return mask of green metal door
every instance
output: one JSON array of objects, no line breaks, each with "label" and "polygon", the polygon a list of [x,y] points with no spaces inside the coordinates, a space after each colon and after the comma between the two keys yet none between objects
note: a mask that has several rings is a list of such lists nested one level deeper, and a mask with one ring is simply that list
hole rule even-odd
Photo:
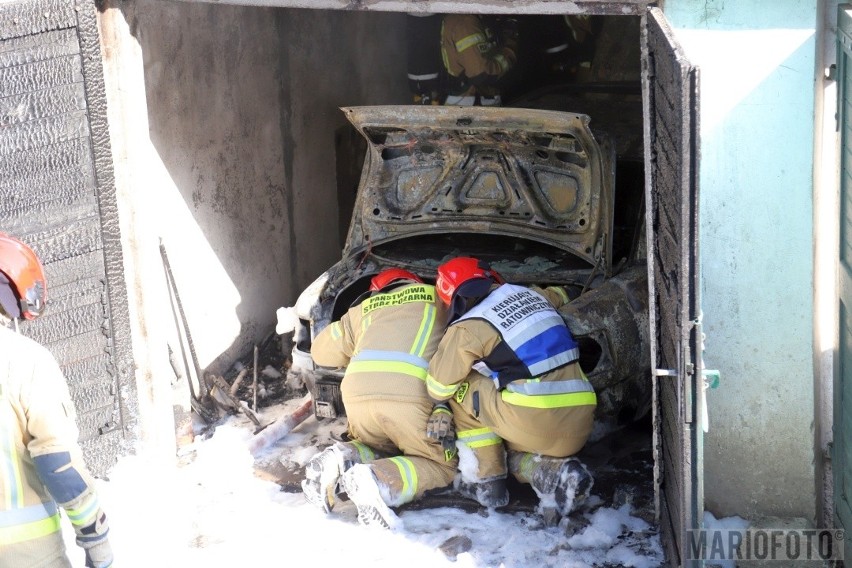
[{"label": "green metal door", "polygon": [[838,274],[839,308],[838,363],[834,381],[834,436],[832,457],[834,481],[835,522],[838,527],[845,529],[845,558],[852,558],[852,504],[852,401],[852,99],[852,60],[852,4],[839,5],[837,34],[838,42],[837,68],[838,72],[838,125],[840,133],[840,222]]}]

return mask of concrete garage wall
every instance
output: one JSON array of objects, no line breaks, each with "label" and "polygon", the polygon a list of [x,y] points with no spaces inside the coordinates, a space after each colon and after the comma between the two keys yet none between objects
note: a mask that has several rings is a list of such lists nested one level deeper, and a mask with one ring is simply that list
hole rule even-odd
[{"label": "concrete garage wall", "polygon": [[337,106],[409,101],[405,79],[404,15],[226,6],[141,0],[106,5],[99,16],[122,235],[124,244],[137,382],[139,386],[143,445],[167,455],[173,439],[172,403],[185,410],[188,399],[187,381],[176,379],[168,358],[170,347],[181,363],[181,345],[159,249],[161,240],[167,251],[201,368],[221,373],[239,356],[274,329],[276,307],[292,304],[302,288],[339,257],[337,191],[334,167],[334,130],[346,123]]},{"label": "concrete garage wall", "polygon": [[[277,12],[281,59],[281,126],[287,187],[292,189],[293,212],[291,229],[293,246],[287,253],[294,283],[300,290],[340,257],[340,248],[334,156],[335,131],[348,123],[338,107],[368,104],[408,104],[412,100],[406,83],[405,14],[293,9],[282,9]],[[283,300],[293,300],[292,294]]]},{"label": "concrete garage wall", "polygon": [[814,110],[815,1],[807,0],[760,1],[713,3],[691,0],[667,0],[664,8],[689,59],[701,68],[701,110],[700,227],[706,367],[721,369],[721,387],[708,393],[710,431],[706,434],[704,463],[706,508],[718,516],[796,516],[814,519],[816,502],[814,460],[813,276],[812,151]]}]

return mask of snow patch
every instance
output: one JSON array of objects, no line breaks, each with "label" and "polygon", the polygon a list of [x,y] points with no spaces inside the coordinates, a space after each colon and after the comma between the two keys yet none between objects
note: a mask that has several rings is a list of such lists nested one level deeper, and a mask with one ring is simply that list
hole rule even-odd
[{"label": "snow patch", "polygon": [[[749,527],[750,522],[738,516],[727,517],[718,519],[709,511],[705,510],[703,516],[703,528],[706,530],[744,530]],[[713,559],[712,565],[719,568],[735,568],[736,564],[736,560]]]},{"label": "snow patch", "polygon": [[[482,514],[446,507],[397,512],[404,525],[399,532],[368,530],[358,525],[355,503],[341,500],[329,516],[305,500],[304,494],[283,492],[278,484],[255,476],[247,443],[255,427],[243,415],[229,417],[208,440],[201,437],[182,450],[184,466],[170,460],[160,462],[141,456],[123,456],[111,471],[108,480],[96,480],[99,497],[110,523],[110,538],[117,564],[127,568],[147,568],[151,566],[257,566],[315,564],[330,566],[392,566],[404,559],[405,568],[568,568],[610,564],[643,568],[664,564],[659,537],[641,520],[631,516],[627,505],[619,509],[599,509],[587,516],[592,524],[576,537],[566,537],[564,523],[557,527],[545,527],[531,515],[490,510]],[[333,441],[332,434],[346,428],[343,420],[316,421],[312,416],[279,442],[269,450],[269,458],[291,463],[304,463]],[[74,532],[67,520],[61,524],[72,566],[84,566],[83,551],[74,544]],[[470,546],[449,557],[440,548],[452,538],[470,538]],[[287,412],[287,405],[264,412],[269,417]],[[600,502],[590,498],[586,505]]]},{"label": "snow patch", "polygon": [[619,536],[626,530],[634,532],[647,531],[650,527],[646,521],[630,515],[630,504],[625,504],[617,509],[605,508],[599,508],[587,517],[591,524],[580,533],[569,538],[568,541],[569,545],[575,548],[594,548],[611,547]]}]

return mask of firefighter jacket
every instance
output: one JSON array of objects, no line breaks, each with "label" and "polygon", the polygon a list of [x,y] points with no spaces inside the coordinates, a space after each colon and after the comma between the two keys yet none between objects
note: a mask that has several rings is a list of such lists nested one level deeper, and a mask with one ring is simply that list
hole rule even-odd
[{"label": "firefighter jacket", "polygon": [[556,408],[574,406],[597,405],[592,385],[582,376],[575,376],[578,365],[572,365],[579,357],[579,348],[555,308],[563,305],[567,299],[564,290],[555,287],[544,290],[534,287],[529,289],[509,284],[493,288],[486,298],[451,325],[431,362],[427,383],[428,392],[435,401],[445,401],[452,397],[472,368],[493,379],[503,401],[511,405],[535,408]]},{"label": "firefighter jacket", "polygon": [[314,361],[323,366],[347,367],[340,388],[349,424],[348,460],[354,463],[370,463],[387,505],[396,506],[417,499],[430,490],[448,485],[453,479],[458,461],[456,457],[445,452],[440,442],[424,436],[433,405],[426,391],[425,382],[429,358],[434,354],[446,325],[446,310],[437,298],[434,286],[423,284],[410,284],[375,293],[349,310],[341,319],[325,328],[314,340],[311,351]]},{"label": "firefighter jacket", "polygon": [[[429,396],[436,401],[450,400],[456,423],[458,443],[473,450],[479,462],[478,476],[485,479],[505,475],[505,459],[502,453],[502,443],[511,450],[561,457],[572,455],[582,447],[591,432],[596,399],[593,388],[580,369],[577,346],[561,319],[555,309],[569,301],[563,288],[552,287],[545,290],[504,284],[493,289],[469,318],[461,318],[450,325],[430,363],[427,384]],[[485,309],[491,309],[494,315],[485,317]]]},{"label": "firefighter jacket", "polygon": [[329,325],[315,338],[310,352],[316,364],[332,367],[347,367],[341,386],[341,391],[344,401],[371,398],[421,401],[428,398],[424,388],[429,358],[434,354],[446,325],[446,310],[437,300],[434,286],[423,284],[411,284],[376,293],[350,309],[340,320]]},{"label": "firefighter jacket", "polygon": [[67,565],[57,506],[64,509],[77,534],[77,543],[84,548],[105,543],[108,530],[105,516],[101,510],[91,477],[82,461],[74,409],[64,377],[53,355],[38,343],[5,327],[0,326],[0,551],[0,566],[7,568]]},{"label": "firefighter jacket", "polygon": [[491,96],[498,94],[496,84],[516,63],[516,45],[499,45],[498,39],[490,28],[485,25],[480,16],[465,14],[449,14],[444,17],[441,34],[441,50],[444,66],[449,76],[448,90],[451,95],[470,95],[476,92]]}]

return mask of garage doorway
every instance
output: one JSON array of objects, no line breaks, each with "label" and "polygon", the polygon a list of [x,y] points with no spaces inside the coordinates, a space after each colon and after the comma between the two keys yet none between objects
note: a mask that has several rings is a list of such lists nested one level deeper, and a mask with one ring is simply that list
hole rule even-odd
[{"label": "garage doorway", "polygon": [[[590,115],[592,128],[612,134],[618,146],[613,261],[638,255],[648,258],[651,335],[651,365],[648,380],[652,382],[653,408],[647,427],[639,420],[621,433],[637,452],[641,451],[644,436],[652,437],[654,506],[668,560],[675,566],[700,565],[700,561],[688,557],[686,537],[690,529],[700,528],[703,514],[703,454],[701,414],[703,392],[698,257],[698,71],[686,58],[661,10],[655,8],[636,16],[593,15],[599,37],[590,74],[583,80],[560,81],[533,65],[509,87],[516,95],[507,97],[505,106],[577,112]],[[559,22],[563,16],[515,14],[522,29],[533,29],[544,21]],[[602,454],[613,451],[613,447],[600,448],[591,442],[580,456],[606,470]],[[624,488],[605,471],[598,470],[606,496],[619,499]],[[352,139],[338,148],[339,155],[363,156],[364,150],[349,151],[358,135],[350,132]],[[347,198],[357,188],[358,178],[353,175],[338,188]],[[641,492],[641,483],[626,490]],[[360,172],[360,165],[342,170]],[[634,41],[635,51],[624,46]],[[341,212],[341,223],[350,216]]]},{"label": "garage doorway", "polygon": [[[649,260],[650,312],[654,395],[652,436],[656,508],[671,564],[687,565],[683,537],[687,529],[699,527],[703,508],[701,433],[698,408],[701,392],[700,334],[697,257],[697,72],[682,55],[660,9],[647,9],[648,2],[588,2],[525,2],[523,6],[506,8],[505,2],[494,2],[493,12],[513,13],[520,18],[562,18],[560,12],[603,18],[602,24],[622,24],[632,17],[638,37],[630,41],[643,60],[639,84],[622,81],[618,93],[602,91],[601,96],[634,96],[637,119],[618,140],[636,139],[641,143],[624,149],[618,178],[632,182],[617,189],[618,232],[624,245],[616,254],[644,254]],[[114,455],[117,437],[131,437],[133,408],[124,408],[121,394],[132,390],[127,337],[128,317],[120,270],[120,250],[109,250],[116,243],[114,195],[108,151],[99,146],[95,135],[88,155],[81,154],[90,172],[85,214],[97,220],[83,232],[91,238],[64,240],[52,236],[69,234],[64,227],[44,232],[42,221],[3,210],[4,220],[13,219],[21,233],[34,235],[50,245],[57,269],[65,261],[74,275],[71,259],[92,258],[101,279],[93,283],[92,306],[104,308],[89,319],[110,360],[103,366],[104,401],[96,401],[97,421],[92,424],[90,445],[108,447]],[[73,28],[78,24],[70,6],[56,0],[38,0],[2,8],[21,11],[20,16],[1,19],[10,29],[0,30],[0,46],[32,43],[52,31],[42,24],[41,13],[67,15],[70,19],[57,28]],[[182,169],[186,163],[199,164],[192,154],[180,154],[184,146],[210,144],[194,130],[181,131],[175,114],[166,109],[161,117],[153,116],[152,138],[171,175],[178,183],[192,172]],[[329,120],[327,108],[311,107],[311,101],[295,104],[289,91],[283,88],[279,99],[267,103],[289,114],[282,122],[282,137],[301,135],[332,139],[335,129],[346,122],[341,115]],[[329,169],[329,152],[321,154],[301,137],[286,149],[287,190],[305,185],[299,171]],[[515,101],[526,97],[526,106],[555,104],[551,101],[576,95],[572,88],[539,81],[537,74],[516,83]],[[286,20],[293,11],[311,11],[339,19],[371,9],[368,4],[354,3],[345,11],[304,10],[305,2],[280,0],[242,10],[268,10],[274,5],[275,17]],[[289,244],[296,279],[305,280],[339,242],[339,233],[322,237],[325,248],[318,259],[303,260],[308,254],[296,244]],[[378,90],[360,89],[358,100],[346,99],[349,75],[339,80],[339,104],[405,103],[405,88],[392,88],[393,95],[369,98]],[[155,105],[168,98],[189,100],[199,112],[201,128],[209,117],[223,116],[204,112],[204,92],[215,89],[199,82],[180,97],[163,85]],[[153,33],[139,42],[142,48],[160,49],[161,60],[148,69],[152,79],[169,79],[170,66],[181,63],[166,56],[177,46],[156,46],[157,36]],[[88,110],[98,112],[99,70],[91,68],[91,57],[80,57],[80,77],[86,79]],[[235,145],[236,155],[211,152],[208,163],[250,161],[245,155],[263,151],[262,143],[247,152]],[[286,71],[302,80],[301,89],[318,91],[322,88],[303,70],[295,67],[299,54],[294,54]],[[311,196],[282,196],[290,210],[315,207]],[[20,153],[5,152],[3,165],[11,170],[34,153],[26,148]],[[207,195],[187,182],[185,198],[190,205],[202,204]],[[330,216],[335,227],[344,224],[346,204],[342,198]],[[56,316],[72,333],[80,315],[71,311]],[[358,65],[351,53],[328,52],[329,65],[343,58],[352,66]],[[94,134],[103,133],[103,115],[86,117]],[[234,168],[226,182],[238,184],[252,172]],[[575,98],[568,110],[586,112],[601,116],[591,105],[584,111]],[[311,2],[311,8],[338,8],[338,2]],[[431,1],[411,2],[412,10],[430,10]],[[242,201],[231,199],[226,214],[231,216]],[[0,61],[0,72],[18,64],[16,60]],[[344,185],[324,190],[333,195],[345,191]],[[300,133],[290,128],[297,119],[304,122]],[[79,33],[85,40],[95,27],[91,17],[88,31]],[[205,23],[225,27],[238,24],[230,21]],[[380,37],[364,37],[363,43],[380,42]],[[18,26],[20,18],[40,24]],[[619,59],[615,52],[604,58],[611,63]],[[74,248],[82,245],[88,246],[85,256]],[[315,155],[299,154],[302,145]],[[331,44],[334,36],[316,38]],[[211,215],[210,230],[219,228]],[[238,105],[244,102],[236,98],[228,103]],[[379,18],[378,13],[356,15]],[[615,42],[612,50],[625,45]]]}]

